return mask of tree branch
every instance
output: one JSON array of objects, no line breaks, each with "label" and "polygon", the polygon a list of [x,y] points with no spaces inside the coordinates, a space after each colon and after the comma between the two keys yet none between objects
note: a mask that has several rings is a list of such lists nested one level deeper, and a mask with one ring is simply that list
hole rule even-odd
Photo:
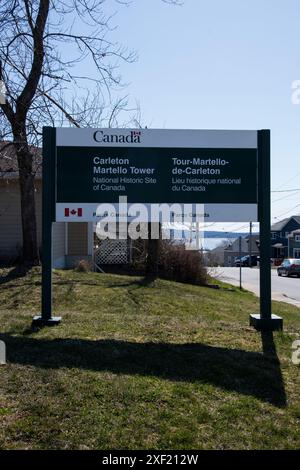
[{"label": "tree branch", "polygon": [[34,55],[31,70],[29,74],[28,79],[23,90],[17,99],[16,104],[16,113],[19,119],[25,118],[32,100],[36,92],[43,65],[44,53],[44,48],[43,39],[45,27],[49,11],[49,0],[41,0],[35,26],[33,30],[34,47],[33,51]]}]

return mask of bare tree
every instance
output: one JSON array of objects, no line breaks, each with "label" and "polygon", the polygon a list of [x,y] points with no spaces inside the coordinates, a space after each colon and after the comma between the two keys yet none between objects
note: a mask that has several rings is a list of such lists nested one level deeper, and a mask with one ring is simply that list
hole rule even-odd
[{"label": "bare tree", "polygon": [[[39,146],[41,141],[42,126],[48,125],[99,126],[99,122],[106,122],[108,126],[117,126],[120,112],[129,109],[127,99],[123,97],[113,102],[111,92],[122,85],[118,69],[120,61],[135,61],[135,54],[109,39],[113,30],[111,23],[114,13],[105,14],[106,0],[1,0],[0,9],[0,81],[6,90],[6,100],[0,99],[0,140],[9,140],[13,142],[18,162],[21,202],[23,245],[23,262],[29,264],[39,264],[34,195],[34,179],[31,146]],[[110,0],[109,4],[110,12],[114,4],[127,4],[126,0]],[[162,0],[166,3],[181,4],[180,0]],[[89,64],[88,74],[81,73],[85,64]],[[91,70],[90,60],[94,66]]]}]

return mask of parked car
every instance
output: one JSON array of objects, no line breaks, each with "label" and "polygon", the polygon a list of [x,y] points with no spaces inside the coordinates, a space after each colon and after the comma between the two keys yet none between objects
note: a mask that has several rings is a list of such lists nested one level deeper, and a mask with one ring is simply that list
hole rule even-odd
[{"label": "parked car", "polygon": [[298,277],[300,276],[300,259],[295,259],[292,258],[288,259],[284,259],[282,263],[277,269],[278,276],[285,276],[289,277],[294,275]]},{"label": "parked car", "polygon": [[237,257],[235,257],[234,260],[234,266],[239,267],[241,262],[241,258]]},{"label": "parked car", "polygon": [[[250,266],[250,256],[248,255],[246,255],[240,258],[238,257],[235,258],[234,264],[236,267],[243,266]],[[257,265],[259,261],[259,256],[253,255],[251,255],[251,266],[257,266]]]},{"label": "parked car", "polygon": [[240,266],[244,266],[244,255],[243,257],[239,258],[241,257],[235,257],[234,264],[234,266],[238,267]]}]

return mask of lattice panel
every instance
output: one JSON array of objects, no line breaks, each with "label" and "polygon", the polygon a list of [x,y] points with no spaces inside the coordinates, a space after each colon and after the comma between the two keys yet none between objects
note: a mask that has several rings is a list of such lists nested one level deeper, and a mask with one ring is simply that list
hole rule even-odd
[{"label": "lattice panel", "polygon": [[130,260],[130,248],[127,240],[112,240],[106,239],[108,240],[102,240],[99,247],[94,254],[94,260],[96,265],[109,264],[127,264]]}]

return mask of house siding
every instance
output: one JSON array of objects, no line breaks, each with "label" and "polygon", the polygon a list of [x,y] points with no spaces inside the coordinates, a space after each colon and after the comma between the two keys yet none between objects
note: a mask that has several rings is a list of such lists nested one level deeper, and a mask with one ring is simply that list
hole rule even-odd
[{"label": "house siding", "polygon": [[291,236],[293,237],[289,237],[288,246],[288,257],[291,258],[300,258],[300,241],[296,241],[295,236]]},{"label": "house siding", "polygon": [[[20,194],[18,182],[15,180],[4,179],[0,181],[0,260],[5,261],[12,261],[17,258],[21,252],[22,244],[21,210],[20,201]],[[41,184],[38,180],[35,185],[36,190],[35,197],[36,203],[37,229],[39,248],[41,245]]]},{"label": "house siding", "polygon": [[53,224],[53,245],[52,262],[54,268],[65,268],[65,244],[66,246],[65,240],[66,232],[65,227],[66,223],[61,222]]},{"label": "house siding", "polygon": [[68,230],[68,250],[67,254],[72,256],[74,255],[87,254],[88,248],[88,224],[84,222],[73,222],[69,223]]},{"label": "house siding", "polygon": [[300,228],[300,224],[292,217],[291,217],[284,226],[282,226],[280,230],[275,230],[271,226],[271,245],[279,244],[283,245],[281,249],[277,249],[276,247],[272,246],[271,250],[271,257],[276,258],[280,257],[283,258],[288,256],[288,239],[285,235],[286,233],[290,233],[295,230]]},{"label": "house siding", "polygon": [[92,263],[92,254],[89,254],[89,250],[88,235],[89,232],[88,227],[88,223],[82,222],[73,222],[68,224],[67,244],[66,267],[71,268],[75,266],[80,260],[85,260]]},{"label": "house siding", "polygon": [[[21,253],[22,249],[22,235],[21,216],[20,193],[18,181],[14,179],[6,179],[0,179],[0,262],[7,263],[13,263]],[[88,223],[53,223],[53,255],[52,260],[54,268],[58,268],[73,267],[79,260],[84,259],[92,261],[92,243],[88,243]],[[35,180],[35,196],[38,244],[41,251],[42,246],[42,184],[41,180]],[[68,252],[66,257],[66,238],[67,226],[69,226],[67,243],[68,247]]]}]

